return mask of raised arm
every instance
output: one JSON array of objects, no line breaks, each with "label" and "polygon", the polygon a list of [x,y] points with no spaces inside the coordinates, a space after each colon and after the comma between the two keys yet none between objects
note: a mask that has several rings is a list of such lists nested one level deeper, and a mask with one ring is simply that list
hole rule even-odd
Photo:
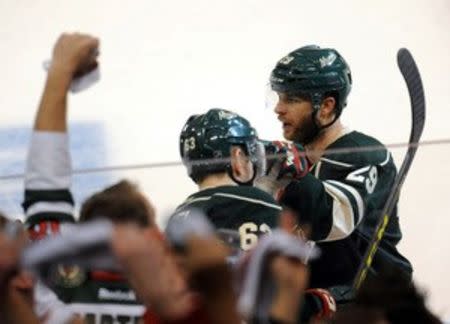
[{"label": "raised arm", "polygon": [[25,199],[23,205],[26,215],[26,222],[33,240],[58,231],[60,222],[73,221],[73,199],[70,191],[71,179],[71,161],[68,147],[67,126],[67,93],[73,78],[93,70],[97,65],[96,59],[99,43],[97,39],[88,35],[78,34],[64,34],[59,37],[54,47],[50,66],[35,121],[33,133],[27,159],[27,165],[25,183]]}]

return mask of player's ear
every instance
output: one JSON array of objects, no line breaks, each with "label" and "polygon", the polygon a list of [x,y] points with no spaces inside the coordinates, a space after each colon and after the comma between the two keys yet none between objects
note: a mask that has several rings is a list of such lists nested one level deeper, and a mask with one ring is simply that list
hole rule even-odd
[{"label": "player's ear", "polygon": [[231,164],[231,166],[233,173],[234,174],[238,176],[242,173],[242,156],[241,158],[242,150],[237,146],[232,146],[230,150]]},{"label": "player's ear", "polygon": [[237,146],[232,146],[230,154],[231,158],[231,168],[234,175],[238,180],[243,181],[245,182],[248,177],[249,177],[248,172],[248,167],[249,160],[245,152],[241,147]]},{"label": "player's ear", "polygon": [[336,99],[331,96],[327,96],[329,97],[324,98],[321,104],[320,109],[318,114],[318,118],[322,125],[324,125],[328,124],[333,121],[335,114],[336,103]]}]

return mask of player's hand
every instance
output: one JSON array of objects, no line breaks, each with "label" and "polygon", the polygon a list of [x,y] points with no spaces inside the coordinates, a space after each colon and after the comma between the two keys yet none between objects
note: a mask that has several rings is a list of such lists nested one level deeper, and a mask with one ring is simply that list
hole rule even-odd
[{"label": "player's hand", "polygon": [[54,47],[52,57],[50,69],[62,69],[67,72],[73,77],[79,77],[95,69],[98,66],[97,59],[99,52],[99,39],[86,34],[75,33],[69,34],[64,32],[58,39]]},{"label": "player's hand", "polygon": [[278,200],[286,186],[293,180],[302,178],[308,173],[310,166],[309,160],[307,158],[304,148],[300,144],[296,144],[277,141],[261,141],[265,147],[266,161],[266,171],[265,175],[255,179],[255,186],[271,194],[274,198]]},{"label": "player's hand", "polygon": [[304,149],[302,145],[294,143],[290,143],[278,141],[274,141],[267,145],[266,144],[266,149],[268,156],[267,166],[268,174],[276,176],[276,180],[287,179],[299,179],[303,177],[308,173],[310,165]]}]

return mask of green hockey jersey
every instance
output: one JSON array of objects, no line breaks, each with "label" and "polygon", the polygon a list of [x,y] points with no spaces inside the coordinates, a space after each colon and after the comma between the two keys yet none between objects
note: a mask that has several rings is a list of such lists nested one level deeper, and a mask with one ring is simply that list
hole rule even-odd
[{"label": "green hockey jersey", "polygon": [[[342,136],[326,149],[338,151],[342,149],[374,146],[374,150],[364,150],[342,153],[325,154],[307,176],[300,180],[291,182],[286,188],[280,203],[298,212],[300,222],[308,224],[312,227],[312,240],[316,241],[322,252],[322,256],[311,264],[311,286],[328,288],[332,286],[351,284],[374,231],[396,176],[396,169],[392,156],[379,141],[362,133],[354,131]],[[396,247],[402,236],[400,229],[396,207],[392,215],[373,262],[371,271],[372,275],[385,263],[402,270],[409,277],[412,272],[411,263],[398,252]]]},{"label": "green hockey jersey", "polygon": [[200,191],[189,196],[184,203],[177,208],[177,215],[183,211],[191,208],[195,208],[203,212],[217,229],[227,229],[239,231],[240,241],[240,246],[242,250],[248,250],[256,243],[260,235],[270,232],[272,228],[277,227],[279,215],[281,208],[271,196],[265,192],[257,188],[248,186],[218,186],[220,187],[210,188]]}]

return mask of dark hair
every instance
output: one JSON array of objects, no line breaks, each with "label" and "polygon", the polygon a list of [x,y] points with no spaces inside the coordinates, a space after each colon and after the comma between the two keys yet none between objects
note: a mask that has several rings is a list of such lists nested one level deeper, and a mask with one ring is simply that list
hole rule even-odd
[{"label": "dark hair", "polygon": [[[436,324],[442,322],[426,308],[424,295],[418,291],[413,282],[406,277],[401,271],[385,267],[380,272],[378,276],[368,278],[362,286],[355,299],[354,309],[359,309],[360,312],[365,311],[369,314],[377,314],[378,320],[380,314],[389,323],[427,323]],[[351,310],[345,323],[359,323],[355,317],[355,321],[349,321]]]},{"label": "dark hair", "polygon": [[[334,98],[336,102],[335,106],[336,110],[336,114],[339,116],[342,111],[343,106],[342,108],[340,105],[339,91],[328,91],[323,94],[322,99],[322,100],[328,97],[332,97]],[[291,97],[294,98],[298,98],[304,101],[312,102],[311,94],[300,91],[293,91],[291,92],[287,92],[286,95]]]},{"label": "dark hair", "polygon": [[138,189],[136,185],[126,180],[123,180],[118,183],[107,188],[93,195],[83,203],[80,214],[80,221],[83,222],[101,218],[105,218],[115,223],[133,223],[142,227],[155,226],[155,213],[153,207]]},{"label": "dark hair", "polygon": [[335,108],[334,112],[338,118],[341,114],[344,107],[341,105],[338,91],[329,91],[324,93],[323,98],[324,99],[328,97],[333,97],[335,100]]},{"label": "dark hair", "polygon": [[7,222],[8,219],[7,218],[0,210],[0,230],[2,230],[5,226]]},{"label": "dark hair", "polygon": [[199,184],[205,180],[208,177],[212,175],[217,175],[222,174],[227,172],[226,169],[218,171],[208,171],[202,170],[199,168],[195,168],[197,169],[193,169],[193,171],[191,175],[190,176],[193,181],[197,184]]},{"label": "dark hair", "polygon": [[297,98],[302,100],[303,101],[313,102],[310,94],[303,91],[290,91],[285,93],[284,93],[287,97],[292,98]]}]

